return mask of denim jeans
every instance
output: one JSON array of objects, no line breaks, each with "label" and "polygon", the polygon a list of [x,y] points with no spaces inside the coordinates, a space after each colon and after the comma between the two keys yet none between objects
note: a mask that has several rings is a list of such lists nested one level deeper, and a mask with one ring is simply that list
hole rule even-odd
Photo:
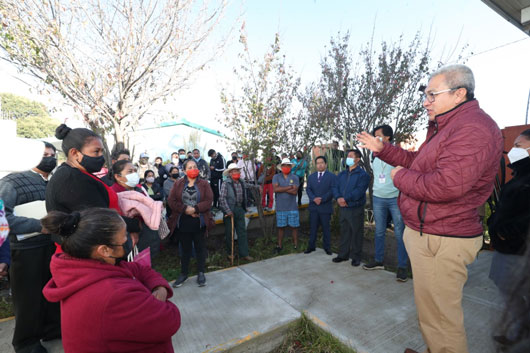
[{"label": "denim jeans", "polygon": [[407,267],[408,256],[403,241],[404,224],[397,202],[397,198],[380,198],[373,195],[373,209],[375,224],[375,261],[379,262],[383,262],[385,245],[385,239],[388,213],[390,212],[394,226],[394,234],[396,239],[398,252],[398,267],[403,268]]}]

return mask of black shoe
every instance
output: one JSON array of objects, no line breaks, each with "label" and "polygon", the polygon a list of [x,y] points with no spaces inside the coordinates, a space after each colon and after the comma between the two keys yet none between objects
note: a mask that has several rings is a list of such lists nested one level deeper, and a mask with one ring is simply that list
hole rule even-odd
[{"label": "black shoe", "polygon": [[274,250],[278,255],[282,250],[282,247],[276,246]]},{"label": "black shoe", "polygon": [[39,342],[39,343],[32,348],[31,351],[28,352],[32,353],[48,353],[47,349]]},{"label": "black shoe", "polygon": [[203,272],[199,272],[197,276],[197,283],[199,287],[202,287],[206,285],[206,280],[205,276]]},{"label": "black shoe", "polygon": [[332,261],[336,263],[339,263],[344,261],[348,261],[348,259],[346,258],[342,258],[338,256],[332,259]]},{"label": "black shoe", "polygon": [[352,260],[351,263],[352,266],[357,267],[361,264],[361,261],[359,260]]},{"label": "black shoe", "polygon": [[384,270],[384,266],[382,262],[374,261],[364,264],[363,267],[364,270]]},{"label": "black shoe", "polygon": [[303,254],[308,254],[315,251],[315,248],[309,248],[303,252],[305,253]]},{"label": "black shoe", "polygon": [[325,249],[326,254],[328,255],[332,255],[332,254],[331,250],[327,249]]},{"label": "black shoe", "polygon": [[407,269],[405,268],[399,268],[398,266],[396,277],[397,281],[404,282],[406,282],[408,279]]},{"label": "black shoe", "polygon": [[172,287],[177,288],[183,285],[183,284],[188,278],[188,276],[183,274],[180,274],[179,278],[172,284]]}]

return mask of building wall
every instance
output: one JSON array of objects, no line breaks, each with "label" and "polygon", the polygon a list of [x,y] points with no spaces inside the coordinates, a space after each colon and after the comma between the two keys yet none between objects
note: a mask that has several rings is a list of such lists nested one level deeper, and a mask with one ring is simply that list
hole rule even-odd
[{"label": "building wall", "polygon": [[213,134],[208,133],[185,125],[174,125],[176,126],[160,127],[136,131],[134,132],[129,132],[130,146],[134,146],[134,151],[130,152],[134,154],[133,160],[137,160],[141,152],[147,152],[151,161],[157,156],[161,156],[164,160],[168,160],[172,152],[176,151],[181,148],[189,149],[183,145],[190,137],[198,132],[198,144],[192,147],[200,149],[202,158],[208,161],[207,150],[213,149],[219,152],[226,158],[231,150],[230,145],[228,140]]}]

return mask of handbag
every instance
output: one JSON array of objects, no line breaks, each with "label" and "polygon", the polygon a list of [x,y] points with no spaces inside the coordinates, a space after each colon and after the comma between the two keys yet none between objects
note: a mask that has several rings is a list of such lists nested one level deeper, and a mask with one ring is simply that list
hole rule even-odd
[{"label": "handbag", "polygon": [[150,246],[140,252],[138,251],[138,247],[135,245],[133,249],[129,254],[127,258],[128,263],[129,262],[134,262],[139,263],[139,264],[144,266],[151,267],[151,265]]},{"label": "handbag", "polygon": [[161,240],[165,239],[170,233],[170,230],[164,216],[162,216],[160,220],[160,224],[158,229],[158,233]]}]

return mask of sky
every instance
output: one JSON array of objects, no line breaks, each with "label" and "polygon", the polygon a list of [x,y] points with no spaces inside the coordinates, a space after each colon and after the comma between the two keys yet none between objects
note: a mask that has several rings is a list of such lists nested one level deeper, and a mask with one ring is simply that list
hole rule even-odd
[{"label": "sky", "polygon": [[[476,83],[476,96],[481,106],[501,127],[524,124],[530,85],[530,37],[509,23],[479,0],[421,0],[416,1],[394,0],[351,1],[343,0],[248,0],[244,2],[234,1],[229,7],[220,31],[233,25],[235,29],[233,37],[217,60],[194,77],[189,88],[176,93],[174,101],[154,106],[153,113],[165,116],[171,114],[213,128],[222,129],[216,118],[222,117],[222,107],[219,99],[221,87],[230,88],[237,84],[232,72],[242,45],[238,43],[238,33],[241,23],[234,24],[237,19],[244,22],[251,54],[256,58],[261,58],[272,42],[277,31],[280,35],[283,51],[288,62],[301,77],[303,85],[318,80],[320,73],[319,63],[332,36],[350,31],[350,47],[355,54],[372,36],[376,45],[382,41],[395,41],[403,34],[406,44],[419,31],[424,41],[431,36],[433,60],[441,59],[454,64],[458,54],[449,54],[465,46],[465,63],[474,71]],[[41,101],[58,109],[54,116],[61,120],[73,114],[57,95],[47,96],[37,96],[24,81],[31,83],[31,78],[18,73],[11,64],[0,60],[0,92],[10,92]],[[151,127],[152,121],[147,117],[143,125]]]}]

